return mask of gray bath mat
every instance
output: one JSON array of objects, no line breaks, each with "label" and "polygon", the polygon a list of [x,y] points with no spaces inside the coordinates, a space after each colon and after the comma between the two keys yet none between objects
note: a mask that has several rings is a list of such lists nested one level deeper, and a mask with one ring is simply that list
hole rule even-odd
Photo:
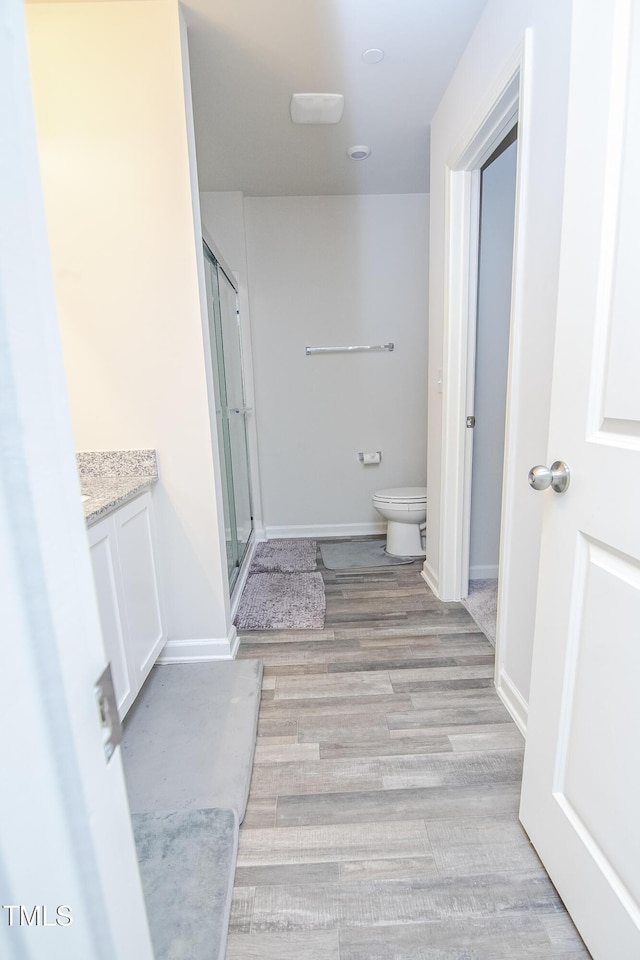
[{"label": "gray bath mat", "polygon": [[316,557],[316,541],[311,539],[277,539],[258,543],[251,563],[250,574],[277,572],[282,573],[309,572],[317,570]]},{"label": "gray bath mat", "polygon": [[495,647],[496,641],[498,579],[469,580],[469,596],[461,601],[481,629]]},{"label": "gray bath mat", "polygon": [[263,668],[260,660],[239,660],[158,665],[153,668],[140,694],[125,720],[122,753],[130,807],[133,812],[168,811],[221,807],[235,810],[241,822],[244,816],[252,771]]},{"label": "gray bath mat", "polygon": [[320,543],[320,549],[325,568],[332,570],[339,570],[355,568],[368,568],[412,563],[417,559],[413,557],[397,557],[388,555],[385,551],[385,539],[378,540],[346,540],[338,542]]},{"label": "gray bath mat", "polygon": [[326,603],[323,579],[319,572],[294,574],[257,574],[248,578],[236,613],[235,624],[239,630],[289,629],[320,629],[324,627]]},{"label": "gray bath mat", "polygon": [[153,813],[133,814],[132,821],[152,941],[156,960],[224,960],[238,844],[238,823],[235,811],[224,809],[204,809],[186,812]]}]

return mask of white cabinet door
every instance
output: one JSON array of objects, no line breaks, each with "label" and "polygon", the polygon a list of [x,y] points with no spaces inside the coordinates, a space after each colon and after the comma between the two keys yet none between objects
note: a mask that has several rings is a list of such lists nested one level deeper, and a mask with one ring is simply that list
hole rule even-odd
[{"label": "white cabinet door", "polygon": [[136,696],[159,654],[165,641],[155,558],[151,494],[144,493],[109,516],[90,527],[88,533],[100,619],[105,647],[111,667],[119,714],[123,718]]},{"label": "white cabinet door", "polygon": [[151,495],[147,493],[137,498],[114,513],[113,520],[116,532],[122,584],[122,604],[127,626],[127,658],[132,683],[137,693],[159,654],[165,640],[163,629],[154,552]]},{"label": "white cabinet door", "polygon": [[566,170],[555,361],[548,460],[563,459],[571,469],[571,483],[566,493],[532,493],[546,498],[521,813],[522,821],[595,960],[636,960],[640,955],[640,696],[640,376],[640,4],[626,0],[593,0],[574,4]]},{"label": "white cabinet door", "polygon": [[135,693],[131,680],[127,659],[126,638],[123,627],[120,603],[121,587],[115,531],[111,517],[97,523],[89,528],[88,535],[99,615],[106,654],[111,664],[112,675],[119,714],[122,718],[133,701]]}]

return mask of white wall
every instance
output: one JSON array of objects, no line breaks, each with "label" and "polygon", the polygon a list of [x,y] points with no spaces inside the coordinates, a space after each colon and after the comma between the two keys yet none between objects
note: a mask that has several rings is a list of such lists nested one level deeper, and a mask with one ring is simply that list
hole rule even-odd
[{"label": "white wall", "polygon": [[[257,419],[265,526],[270,536],[359,534],[385,529],[371,504],[371,493],[385,487],[426,483],[426,380],[428,233],[428,195],[417,195],[245,198],[245,213],[252,322]],[[395,342],[394,353],[305,356],[305,346],[388,343]],[[358,451],[383,451],[382,465],[365,467],[357,460]]]},{"label": "white wall", "polygon": [[215,442],[208,416],[206,347],[202,326],[200,230],[187,67],[178,4],[172,0],[146,2],[43,4],[26,6],[44,193],[75,442],[79,450],[156,447],[161,480],[154,492],[167,635],[171,641],[214,640],[227,643],[229,611],[214,475]]},{"label": "white wall", "polygon": [[498,651],[500,675],[499,688],[524,726],[528,699],[543,497],[531,496],[526,480],[530,465],[545,462],[557,287],[567,105],[571,3],[549,3],[545,0],[490,0],[432,122],[431,186],[428,473],[429,505],[425,572],[438,587],[441,564],[441,493],[449,478],[442,475],[442,398],[437,389],[438,372],[443,368],[443,320],[446,308],[447,194],[447,168],[474,132],[492,97],[496,96],[507,66],[523,44],[526,30],[530,32],[532,57],[525,80],[526,88],[520,127],[521,175],[518,204],[522,225],[517,254],[520,275],[517,293],[520,334],[513,346],[513,369],[519,380],[518,395],[510,411],[511,426],[517,437],[510,452],[513,470],[505,479],[510,503],[508,539],[514,550],[509,572],[510,608],[514,616],[502,623],[502,641]]},{"label": "white wall", "polygon": [[513,143],[482,172],[482,188],[477,313],[474,412],[476,419],[473,441],[470,553],[470,579],[494,578],[498,574],[502,497],[502,487],[511,295],[516,178],[517,144]]},{"label": "white wall", "polygon": [[239,285],[247,291],[247,261],[243,193],[237,192],[200,192],[200,204],[202,224],[224,258],[228,267],[239,276]]}]

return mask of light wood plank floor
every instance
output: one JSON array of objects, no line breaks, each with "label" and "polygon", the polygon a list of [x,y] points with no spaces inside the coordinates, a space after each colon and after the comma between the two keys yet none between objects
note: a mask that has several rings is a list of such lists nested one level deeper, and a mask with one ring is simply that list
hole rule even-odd
[{"label": "light wood plank floor", "polygon": [[461,605],[437,602],[420,577],[420,564],[392,567],[368,573],[326,571],[317,555],[327,590],[327,619],[324,631],[278,631],[243,634],[239,656],[262,658],[265,668],[258,742],[247,815],[241,830],[227,960],[578,960],[589,956],[517,819],[524,742],[493,688],[493,649]]}]

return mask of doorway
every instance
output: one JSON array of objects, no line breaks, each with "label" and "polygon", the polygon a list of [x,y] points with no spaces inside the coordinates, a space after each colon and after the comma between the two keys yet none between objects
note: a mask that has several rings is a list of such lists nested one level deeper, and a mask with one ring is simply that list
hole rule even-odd
[{"label": "doorway", "polygon": [[445,265],[442,390],[442,448],[437,571],[426,561],[423,575],[442,601],[461,601],[468,596],[471,518],[473,431],[466,426],[468,416],[473,414],[473,381],[475,377],[481,171],[517,123],[517,181],[514,223],[513,258],[504,453],[496,473],[502,485],[496,641],[496,684],[498,692],[523,734],[526,730],[539,552],[540,514],[528,498],[527,471],[538,456],[531,447],[545,432],[546,380],[538,384],[542,396],[533,404],[531,390],[537,388],[529,369],[540,369],[540,359],[531,341],[536,318],[530,314],[531,291],[525,291],[527,252],[521,240],[535,200],[530,193],[531,171],[531,46],[525,37],[525,43],[504,70],[501,78],[468,129],[473,131],[450,158],[447,168],[447,200],[445,219],[448,240]]},{"label": "doorway", "polygon": [[468,591],[464,604],[495,646],[496,632],[503,483],[507,382],[510,332],[517,161],[517,125],[514,125],[480,169],[477,288],[475,319],[475,330],[470,330],[467,430],[471,464],[471,488],[468,515],[469,535]]},{"label": "doorway", "polygon": [[237,287],[231,275],[224,268],[203,240],[205,276],[210,339],[212,354],[215,412],[219,442],[221,484],[222,488],[227,566],[230,593],[235,586],[252,537],[254,526],[251,491],[247,425],[249,410],[246,403]]}]

